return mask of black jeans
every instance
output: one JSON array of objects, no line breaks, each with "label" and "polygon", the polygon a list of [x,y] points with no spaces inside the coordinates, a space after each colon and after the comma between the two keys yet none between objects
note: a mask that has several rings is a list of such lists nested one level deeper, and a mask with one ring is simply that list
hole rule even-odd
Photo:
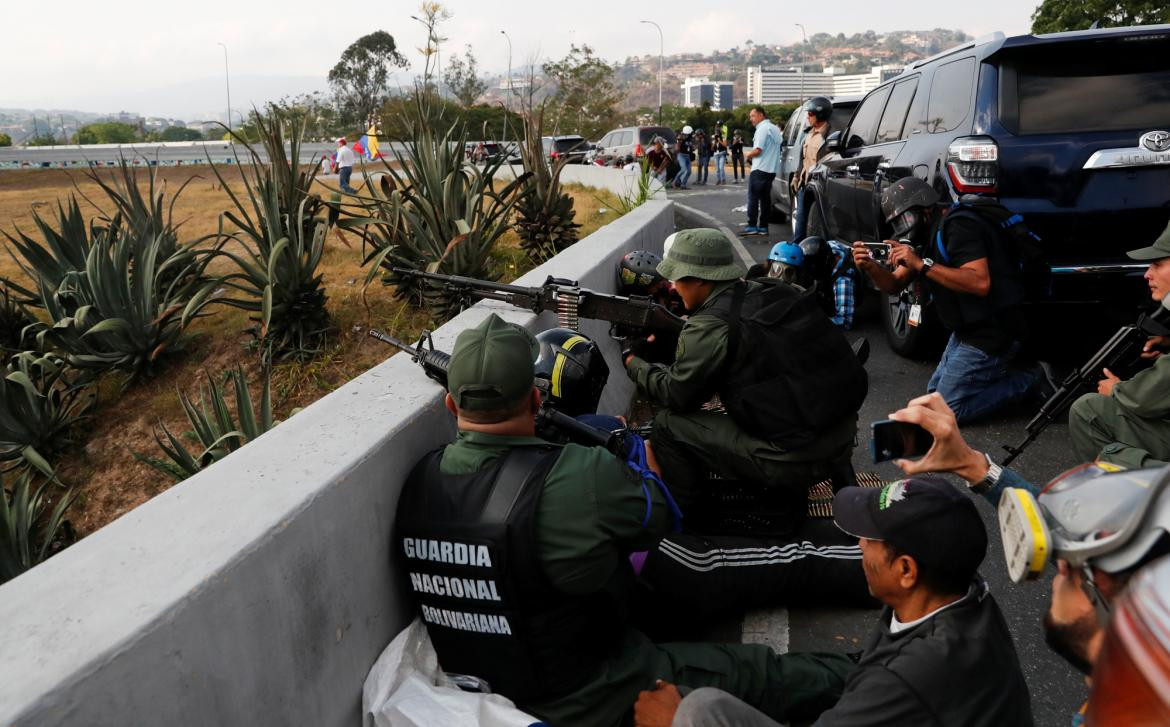
[{"label": "black jeans", "polygon": [[771,193],[772,183],[776,174],[755,170],[750,173],[748,181],[747,223],[749,227],[757,227],[767,228],[769,224],[769,218],[771,206]]},{"label": "black jeans", "polygon": [[742,154],[731,156],[734,177],[735,181],[741,178],[746,178],[745,169],[745,161],[744,156]]}]

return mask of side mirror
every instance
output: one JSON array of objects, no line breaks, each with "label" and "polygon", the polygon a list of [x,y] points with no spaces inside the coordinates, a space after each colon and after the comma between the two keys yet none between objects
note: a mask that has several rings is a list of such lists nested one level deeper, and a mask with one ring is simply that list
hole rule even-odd
[{"label": "side mirror", "polygon": [[842,131],[832,131],[826,139],[822,147],[821,154],[825,153],[836,152],[840,150]]}]

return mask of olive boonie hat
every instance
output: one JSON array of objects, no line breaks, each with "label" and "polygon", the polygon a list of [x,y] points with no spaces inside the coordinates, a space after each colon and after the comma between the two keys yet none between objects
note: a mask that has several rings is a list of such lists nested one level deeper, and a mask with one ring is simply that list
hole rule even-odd
[{"label": "olive boonie hat", "polygon": [[675,234],[673,243],[656,269],[660,274],[671,280],[693,277],[710,281],[726,281],[738,279],[747,273],[747,268],[735,253],[731,243],[723,233],[715,229],[700,228],[681,231]]},{"label": "olive boonie hat", "polygon": [[470,411],[489,411],[506,410],[517,405],[529,395],[534,385],[534,362],[539,352],[539,346],[532,335],[521,327],[506,322],[493,313],[479,325],[458,334],[448,367],[447,377],[448,389],[458,409]]},{"label": "olive boonie hat", "polygon": [[1155,241],[1152,245],[1127,252],[1128,257],[1135,260],[1142,261],[1152,261],[1170,257],[1170,223],[1167,227]]}]

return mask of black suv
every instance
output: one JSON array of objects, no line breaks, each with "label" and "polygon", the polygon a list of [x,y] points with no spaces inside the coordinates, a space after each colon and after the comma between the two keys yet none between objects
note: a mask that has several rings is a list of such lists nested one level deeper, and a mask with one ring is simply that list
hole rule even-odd
[{"label": "black suv", "polygon": [[576,164],[585,163],[586,154],[589,150],[589,143],[582,137],[578,135],[563,135],[561,136],[551,136],[542,137],[542,142],[545,153],[551,161],[555,161],[563,157],[567,158],[567,163]]},{"label": "black suv", "polygon": [[[1006,38],[999,32],[915,63],[864,97],[847,127],[827,138],[824,155],[810,177],[817,203],[810,208],[809,233],[847,241],[887,239],[890,231],[879,214],[882,186],[911,173],[931,183],[945,198],[974,193],[994,196],[1015,212],[1042,238],[1052,273],[1049,301],[1149,302],[1140,277],[1146,265],[1127,260],[1124,251],[1150,243],[1170,219],[1170,25],[1104,29]],[[908,299],[895,296],[883,310],[891,343],[901,354],[920,350],[922,331],[905,325]]]}]

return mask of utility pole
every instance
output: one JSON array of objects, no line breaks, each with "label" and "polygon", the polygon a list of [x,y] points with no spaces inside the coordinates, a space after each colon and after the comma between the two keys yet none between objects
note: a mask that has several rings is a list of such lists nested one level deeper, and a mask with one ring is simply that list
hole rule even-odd
[{"label": "utility pole", "polygon": [[[806,101],[804,94],[804,85],[805,65],[803,60],[800,66],[800,100],[802,104]],[[806,47],[808,43],[804,25],[799,23],[793,24],[801,29],[803,42]]]},{"label": "utility pole", "polygon": [[229,132],[232,127],[232,112],[230,98],[230,76],[228,64],[228,51],[227,47],[223,42],[218,43],[223,49],[225,66],[225,85],[227,100],[227,125]]},{"label": "utility pole", "polygon": [[643,19],[640,23],[653,25],[658,31],[660,38],[660,60],[658,76],[658,88],[659,92],[658,105],[658,118],[657,122],[660,126],[662,122],[662,91],[664,55],[663,49],[664,47],[662,30],[658,23]]}]

